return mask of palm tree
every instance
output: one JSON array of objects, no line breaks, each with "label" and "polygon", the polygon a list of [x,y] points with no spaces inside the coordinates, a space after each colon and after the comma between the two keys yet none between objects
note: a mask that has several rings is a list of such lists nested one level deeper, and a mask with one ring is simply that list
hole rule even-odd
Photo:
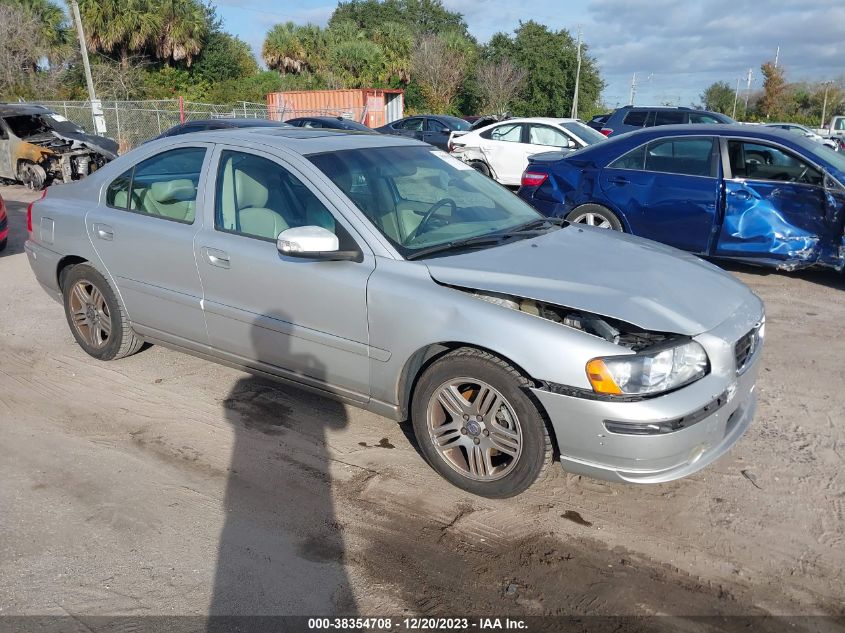
[{"label": "palm tree", "polygon": [[201,50],[209,31],[209,21],[206,8],[194,0],[161,0],[162,29],[155,48],[157,57],[163,61],[185,61],[186,65],[190,66],[194,58]]},{"label": "palm tree", "polygon": [[409,27],[402,23],[394,22],[386,22],[377,26],[373,36],[373,41],[380,45],[384,53],[385,59],[385,65],[383,81],[388,82],[393,76],[406,86],[410,81],[411,56],[414,46],[414,38],[413,33]]},{"label": "palm tree", "polygon": [[86,33],[88,50],[108,55],[118,54],[122,68],[128,67],[130,55],[144,53],[162,38],[163,16],[156,6],[149,0],[79,0],[80,12]]},{"label": "palm tree", "polygon": [[51,62],[59,62],[66,58],[70,51],[70,44],[72,40],[72,33],[66,16],[61,7],[48,0],[5,0],[6,4],[21,8],[38,22],[39,38],[39,53],[44,55]]},{"label": "palm tree", "polygon": [[276,24],[268,33],[262,46],[262,57],[269,68],[276,70],[281,74],[298,74],[308,70],[308,63],[305,46],[300,38],[302,28],[290,21],[282,24]]}]

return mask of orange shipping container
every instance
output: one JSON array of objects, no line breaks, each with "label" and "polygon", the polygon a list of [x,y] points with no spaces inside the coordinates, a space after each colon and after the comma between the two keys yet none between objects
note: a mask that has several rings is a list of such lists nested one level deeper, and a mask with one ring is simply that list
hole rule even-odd
[{"label": "orange shipping container", "polygon": [[268,114],[272,120],[282,121],[305,116],[339,116],[357,121],[374,128],[402,118],[404,109],[404,91],[399,89],[354,89],[280,92],[267,94]]}]

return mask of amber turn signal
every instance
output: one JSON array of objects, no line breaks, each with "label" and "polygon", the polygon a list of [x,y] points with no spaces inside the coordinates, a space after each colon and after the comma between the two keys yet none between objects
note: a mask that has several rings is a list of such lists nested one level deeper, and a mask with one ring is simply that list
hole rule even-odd
[{"label": "amber turn signal", "polygon": [[623,393],[619,386],[617,385],[602,359],[593,359],[587,363],[586,370],[588,378],[594,390],[598,393],[618,395]]}]

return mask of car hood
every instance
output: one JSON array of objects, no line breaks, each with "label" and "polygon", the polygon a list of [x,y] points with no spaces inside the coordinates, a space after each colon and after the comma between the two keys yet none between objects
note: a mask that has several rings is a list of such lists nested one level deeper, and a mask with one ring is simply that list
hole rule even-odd
[{"label": "car hood", "polygon": [[442,284],[521,297],[593,313],[627,322],[645,329],[693,336],[712,329],[726,320],[754,296],[750,290],[728,273],[692,255],[658,243],[609,230],[570,225],[539,237],[463,254],[424,260],[432,278]]}]

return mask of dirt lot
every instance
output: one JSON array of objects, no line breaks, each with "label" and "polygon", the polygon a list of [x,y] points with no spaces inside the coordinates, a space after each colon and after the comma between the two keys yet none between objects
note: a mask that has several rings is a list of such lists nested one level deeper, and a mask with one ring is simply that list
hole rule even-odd
[{"label": "dirt lot", "polygon": [[155,346],[121,362],[101,363],[88,358],[72,340],[61,309],[36,284],[23,253],[25,202],[33,196],[20,188],[4,187],[12,227],[10,244],[0,263],[0,614],[392,614],[465,615],[572,614],[781,615],[845,613],[845,470],[843,466],[845,277],[830,273],[781,274],[742,268],[733,271],[767,302],[768,336],[759,385],[760,410],[751,430],[729,455],[687,480],[649,487],[606,484],[560,472],[519,498],[500,502],[474,498],[448,486],[425,465],[409,439],[409,429],[377,416]]}]

